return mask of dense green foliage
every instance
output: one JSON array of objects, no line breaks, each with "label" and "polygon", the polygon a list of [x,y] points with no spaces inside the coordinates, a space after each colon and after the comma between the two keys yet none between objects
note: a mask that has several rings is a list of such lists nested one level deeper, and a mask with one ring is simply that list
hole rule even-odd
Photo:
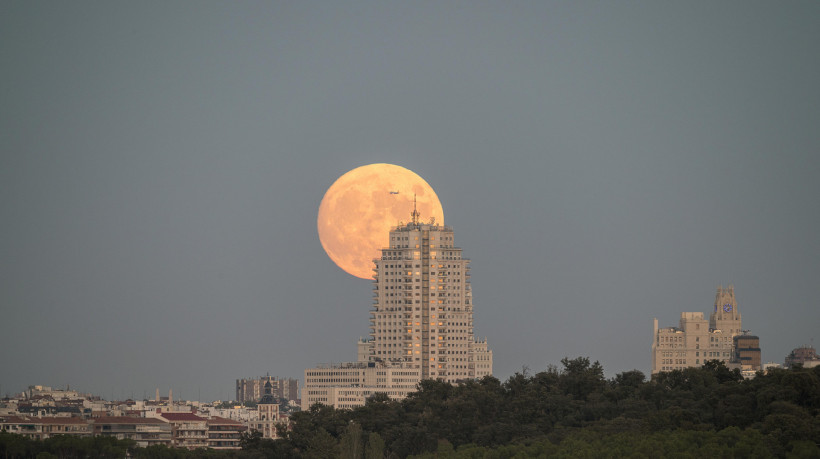
[{"label": "dense green foliage", "polygon": [[[710,362],[702,367],[662,373],[648,382],[640,371],[628,371],[606,380],[601,366],[584,358],[562,360],[562,369],[551,367],[537,374],[517,373],[503,383],[492,377],[455,386],[437,381],[423,381],[418,392],[400,402],[390,401],[384,394],[375,394],[364,407],[353,410],[339,410],[319,405],[291,416],[291,428],[282,440],[265,440],[256,435],[245,435],[242,451],[228,453],[211,451],[184,452],[156,446],[148,455],[145,449],[131,448],[135,457],[293,457],[318,458],[447,457],[472,458],[555,457],[820,457],[820,369],[772,370],[748,381],[718,362]],[[26,450],[1,438],[0,457],[35,457],[40,450],[55,454],[54,449]]]}]

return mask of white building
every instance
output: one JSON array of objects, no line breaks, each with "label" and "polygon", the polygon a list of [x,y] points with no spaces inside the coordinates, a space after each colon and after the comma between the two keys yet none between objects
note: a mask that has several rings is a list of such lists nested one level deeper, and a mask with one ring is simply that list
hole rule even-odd
[{"label": "white building", "polygon": [[383,363],[367,362],[352,362],[333,365],[321,366],[305,370],[305,386],[302,391],[302,409],[306,410],[315,403],[320,403],[338,408],[352,408],[364,405],[367,398],[377,393],[385,393],[390,399],[399,400],[416,391],[420,376],[420,369],[399,364],[387,365]]}]

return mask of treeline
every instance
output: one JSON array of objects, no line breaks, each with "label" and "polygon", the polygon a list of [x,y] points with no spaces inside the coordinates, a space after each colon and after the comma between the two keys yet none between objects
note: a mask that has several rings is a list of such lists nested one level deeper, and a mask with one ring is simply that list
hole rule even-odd
[{"label": "treeline", "polygon": [[366,406],[350,411],[318,406],[292,416],[293,428],[277,446],[277,454],[291,453],[311,457],[377,457],[359,454],[384,452],[400,457],[437,453],[444,457],[512,457],[519,453],[529,456],[664,456],[669,455],[702,456],[709,451],[724,451],[732,457],[781,456],[794,453],[820,458],[820,369],[773,370],[749,380],[715,360],[700,367],[661,373],[648,382],[642,372],[635,370],[617,374],[611,381],[604,378],[602,365],[586,358],[564,359],[560,370],[554,366],[533,375],[519,372],[503,383],[492,377],[455,386],[437,381],[423,381],[419,391],[401,402],[392,402],[382,395],[375,395]]},{"label": "treeline", "polygon": [[[437,381],[423,381],[420,390],[401,402],[390,401],[384,394],[375,394],[364,407],[342,411],[320,405],[291,416],[291,428],[278,440],[267,440],[253,434],[242,437],[243,451],[223,452],[202,450],[190,452],[165,447],[129,448],[134,457],[249,457],[320,458],[447,457],[470,458],[639,456],[643,457],[820,457],[820,367],[809,369],[774,370],[745,381],[737,370],[730,370],[716,360],[701,367],[662,373],[649,380],[639,371],[626,371],[607,381],[600,363],[581,358],[562,360],[562,368],[553,367],[532,375],[523,370],[502,383],[493,376],[455,386]],[[104,457],[108,456],[63,456],[68,457]]]}]

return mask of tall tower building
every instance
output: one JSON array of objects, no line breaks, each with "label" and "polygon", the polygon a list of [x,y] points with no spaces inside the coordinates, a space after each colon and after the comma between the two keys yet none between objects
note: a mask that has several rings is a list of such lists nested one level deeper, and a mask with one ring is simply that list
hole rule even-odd
[{"label": "tall tower building", "polygon": [[452,383],[492,375],[492,351],[488,349],[486,340],[476,340],[473,331],[473,308],[468,259],[463,258],[462,249],[455,247],[453,228],[433,222],[421,222],[418,212],[414,209],[409,224],[400,224],[389,232],[389,246],[381,250],[381,257],[374,260],[373,291],[373,308],[370,312],[370,337],[357,342],[357,361],[307,369],[305,373],[305,386],[302,392],[302,406],[305,410],[316,402],[344,408],[364,405],[366,398],[375,393],[384,393],[393,399],[402,399],[415,390],[422,379],[438,379]]},{"label": "tall tower building", "polygon": [[430,222],[420,223],[418,212],[414,210],[409,224],[396,226],[390,231],[389,246],[382,249],[381,258],[374,260],[373,306],[370,323],[371,344],[368,361],[402,365],[420,369],[422,379],[440,379],[450,382],[483,377],[492,373],[492,353],[487,347],[486,341],[475,341],[473,331],[473,308],[468,259],[463,258],[461,249],[454,246],[454,234],[451,227]]}]

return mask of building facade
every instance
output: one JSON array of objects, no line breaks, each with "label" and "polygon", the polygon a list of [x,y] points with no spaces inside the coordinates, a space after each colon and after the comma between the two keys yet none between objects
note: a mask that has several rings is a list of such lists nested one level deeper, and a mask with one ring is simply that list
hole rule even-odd
[{"label": "building facade", "polygon": [[277,438],[276,424],[280,421],[278,400],[273,392],[274,388],[272,382],[269,380],[265,382],[263,395],[260,399],[257,406],[258,412],[258,417],[253,426],[254,430],[258,430],[262,434],[263,438],[268,438],[273,439]]},{"label": "building facade", "polygon": [[93,432],[95,436],[110,436],[120,439],[127,439],[134,440],[139,447],[147,447],[158,444],[171,445],[172,441],[172,431],[171,426],[168,422],[155,418],[116,416],[117,417],[105,416],[107,417],[94,418],[90,420],[93,427]]},{"label": "building facade", "polygon": [[[468,260],[462,256],[462,249],[455,246],[453,229],[448,226],[419,222],[418,213],[414,210],[411,223],[390,230],[389,247],[382,249],[381,258],[374,260],[373,308],[371,312],[369,361],[403,365],[420,369],[422,379],[439,379],[450,382],[473,379],[492,373],[492,352],[488,349],[486,341],[476,341],[473,332],[473,303]],[[477,371],[477,362],[481,362],[481,370]]]},{"label": "building facade", "polygon": [[652,351],[652,374],[690,367],[697,367],[710,360],[719,360],[729,365],[734,359],[734,336],[742,334],[741,315],[734,294],[734,287],[730,285],[725,290],[721,285],[717,291],[713,310],[707,322],[701,312],[682,312],[678,327],[658,328],[658,319],[654,319]]},{"label": "building facade", "polygon": [[212,449],[225,450],[240,450],[241,434],[248,429],[242,422],[214,416],[207,420],[207,425],[208,429],[207,434],[207,439],[208,447]]},{"label": "building facade", "polygon": [[364,405],[366,398],[376,393],[384,393],[394,399],[401,399],[417,389],[418,383],[424,379],[436,379],[453,383],[492,375],[493,355],[486,340],[476,340],[473,330],[473,302],[468,259],[463,257],[462,249],[455,246],[453,229],[449,226],[420,222],[418,212],[414,209],[410,223],[397,225],[389,232],[389,245],[381,250],[381,257],[374,260],[373,277],[373,308],[370,312],[370,337],[357,341],[357,362],[307,369],[305,373],[305,386],[302,391],[302,409],[307,409],[316,402],[343,408],[350,408]]},{"label": "building facade", "polygon": [[281,400],[294,401],[299,399],[298,390],[299,392],[298,380],[291,378],[278,378],[267,375],[256,379],[236,379],[236,400],[240,402],[255,401],[259,400],[264,393],[264,387],[267,382],[271,383],[273,390],[273,395]]},{"label": "building facade", "polygon": [[820,365],[820,355],[818,355],[814,347],[807,345],[805,345],[794,349],[785,357],[785,367],[790,368],[796,365],[800,365],[806,368],[812,368]]},{"label": "building facade", "polygon": [[302,409],[306,410],[315,403],[319,403],[345,409],[363,406],[367,398],[376,393],[384,393],[391,399],[400,400],[416,390],[421,377],[421,370],[402,363],[387,364],[383,362],[352,362],[335,365],[322,366],[306,370],[305,375],[305,384],[302,395]]},{"label": "building facade", "polygon": [[89,437],[94,434],[87,420],[76,417],[43,417],[21,416],[4,416],[0,418],[0,431],[4,431],[25,436],[31,439],[38,440],[44,440],[59,435],[66,435],[78,437]]},{"label": "building facade", "polygon": [[739,365],[742,373],[746,377],[752,377],[758,371],[762,370],[761,352],[760,345],[760,341],[758,336],[744,334],[734,336],[734,340],[733,344],[734,350],[734,354],[732,362]]},{"label": "building facade", "polygon": [[176,447],[191,449],[204,448],[208,447],[208,433],[207,418],[201,417],[191,413],[172,413],[161,413],[160,417],[165,419],[171,425],[172,441],[172,445]]}]

